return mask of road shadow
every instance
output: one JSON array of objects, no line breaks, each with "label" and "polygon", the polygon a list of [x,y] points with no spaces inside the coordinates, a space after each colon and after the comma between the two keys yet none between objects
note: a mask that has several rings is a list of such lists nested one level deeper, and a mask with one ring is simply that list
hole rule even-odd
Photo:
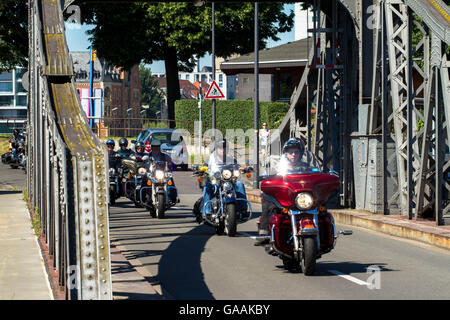
[{"label": "road shadow", "polygon": [[166,290],[177,299],[192,300],[210,300],[215,299],[205,282],[203,272],[201,266],[201,256],[209,239],[215,235],[213,228],[204,225],[200,225],[186,233],[180,234],[162,254],[159,264],[158,277]]},{"label": "road shadow", "polygon": [[0,195],[16,194],[18,194],[22,193],[22,190],[0,190]]}]

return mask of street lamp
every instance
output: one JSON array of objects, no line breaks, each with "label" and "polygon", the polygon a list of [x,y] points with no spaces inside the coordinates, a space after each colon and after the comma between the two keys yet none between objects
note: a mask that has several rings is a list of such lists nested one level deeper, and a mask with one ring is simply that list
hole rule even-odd
[{"label": "street lamp", "polygon": [[133,108],[129,108],[125,111],[127,112],[128,120],[127,136],[130,136],[130,129],[131,125],[130,120],[130,113],[132,109],[133,111]]},{"label": "street lamp", "polygon": [[[116,120],[114,116],[114,135],[118,134],[117,133],[116,130],[117,132],[116,128],[117,127],[116,125]],[[116,107],[112,109],[111,112],[114,112],[118,110],[118,108]]]}]

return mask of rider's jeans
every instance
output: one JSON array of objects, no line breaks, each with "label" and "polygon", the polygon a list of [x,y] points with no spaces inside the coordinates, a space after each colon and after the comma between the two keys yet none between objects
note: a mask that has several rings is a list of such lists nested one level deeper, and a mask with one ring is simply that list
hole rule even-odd
[{"label": "rider's jeans", "polygon": [[167,185],[167,193],[170,200],[171,201],[175,203],[177,198],[177,187],[176,189],[175,185],[169,186],[171,185]]},{"label": "rider's jeans", "polygon": [[[203,215],[206,213],[212,213],[211,203],[207,203],[209,201],[213,198],[215,191],[216,186],[207,181],[203,189],[203,196],[202,207],[201,211]],[[242,198],[247,200],[246,195],[244,184],[239,180],[235,182],[235,190],[237,198]],[[245,210],[247,207],[247,202],[242,200],[238,200],[237,203],[236,210],[240,212]],[[207,204],[205,207],[206,202]]]}]

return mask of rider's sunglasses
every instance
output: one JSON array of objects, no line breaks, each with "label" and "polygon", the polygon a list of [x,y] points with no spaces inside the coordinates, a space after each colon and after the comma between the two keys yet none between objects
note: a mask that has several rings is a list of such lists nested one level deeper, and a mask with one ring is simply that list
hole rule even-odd
[{"label": "rider's sunglasses", "polygon": [[293,154],[297,155],[301,152],[298,150],[290,150],[292,151],[287,151],[288,154]]}]

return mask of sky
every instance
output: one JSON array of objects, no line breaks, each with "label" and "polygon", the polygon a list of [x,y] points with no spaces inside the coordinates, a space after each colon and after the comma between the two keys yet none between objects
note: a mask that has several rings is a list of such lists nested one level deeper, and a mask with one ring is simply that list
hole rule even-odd
[{"label": "sky", "polygon": [[[93,25],[89,25],[69,24],[66,23],[66,37],[68,45],[70,51],[88,51],[91,44],[88,38],[90,37],[85,33],[94,27]],[[268,40],[268,46],[269,48],[287,43],[288,42],[294,41],[294,28],[289,32],[277,34],[280,40],[276,42],[272,40]],[[148,65],[151,69],[152,73],[161,73],[165,72],[164,61],[156,61],[152,64]],[[200,69],[204,66],[212,66],[212,61],[211,56],[212,55],[208,54],[201,58],[200,59]],[[285,4],[284,11],[288,13],[290,10],[294,11],[294,4]]]}]

